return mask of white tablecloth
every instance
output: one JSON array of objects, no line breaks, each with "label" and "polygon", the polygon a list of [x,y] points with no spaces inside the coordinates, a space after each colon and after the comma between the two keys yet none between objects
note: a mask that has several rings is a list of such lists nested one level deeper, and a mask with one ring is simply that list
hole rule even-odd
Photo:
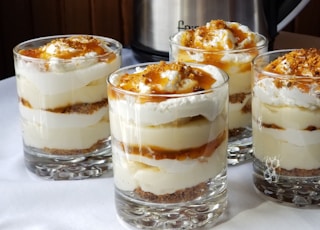
[{"label": "white tablecloth", "polygon": [[[37,178],[26,170],[24,166],[21,135],[18,112],[15,77],[0,81],[0,230],[89,230],[117,230],[125,229],[116,216],[114,204],[114,198],[113,179],[104,177],[77,181],[49,181]],[[265,200],[256,194],[252,185],[251,162],[237,166],[230,166],[228,170],[228,187],[229,205],[226,212],[214,229],[243,229],[247,230],[254,229],[265,230],[274,229],[300,229],[307,230],[320,228],[320,209],[300,209],[286,206]],[[130,50],[125,49],[123,53],[123,64],[128,65],[136,62]]]}]

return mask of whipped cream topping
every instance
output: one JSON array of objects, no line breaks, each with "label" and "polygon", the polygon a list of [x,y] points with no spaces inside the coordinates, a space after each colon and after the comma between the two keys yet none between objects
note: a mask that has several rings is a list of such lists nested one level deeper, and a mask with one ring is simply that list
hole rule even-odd
[{"label": "whipped cream topping", "polygon": [[[74,36],[58,38],[52,40],[44,45],[37,48],[20,50],[16,63],[16,75],[23,79],[23,83],[31,86],[42,95],[55,95],[69,92],[81,89],[86,89],[96,81],[104,79],[112,72],[120,67],[121,63],[121,55],[119,51],[121,50],[121,44],[118,45],[118,49],[111,47],[117,46],[115,41],[105,39],[98,37],[83,35],[76,35]],[[18,86],[21,90],[26,89],[24,85]],[[29,58],[33,58],[32,62]],[[105,84],[103,81],[101,85]]]},{"label": "whipped cream topping", "polygon": [[263,78],[257,83],[253,89],[255,96],[259,97],[260,100],[264,103],[277,106],[296,106],[305,108],[315,110],[320,108],[320,97],[318,96],[320,92],[315,89],[319,86],[316,84],[311,85],[310,91],[306,93],[302,91],[297,87],[284,87],[278,88],[273,78]]},{"label": "whipped cream topping", "polygon": [[[184,52],[194,61],[202,63],[213,63],[214,65],[220,62],[229,63],[249,63],[255,57],[259,50],[263,50],[267,48],[267,40],[262,36],[253,32],[246,26],[236,22],[231,22],[220,20],[212,20],[205,25],[192,29],[179,32],[171,38],[172,43],[171,48],[172,56],[176,59],[180,52]],[[224,70],[228,72],[226,66],[221,66]],[[230,71],[234,71],[232,67],[229,67]]]},{"label": "whipped cream topping", "polygon": [[179,44],[183,46],[210,51],[233,50],[250,48],[259,46],[261,42],[263,43],[264,41],[260,41],[257,35],[253,32],[246,26],[236,22],[229,22],[221,20],[212,20],[204,25],[191,30],[187,30],[179,33],[173,40]]},{"label": "whipped cream topping", "polygon": [[[200,115],[211,121],[215,120],[218,115],[221,114],[224,109],[225,105],[225,99],[228,95],[225,90],[218,93],[214,96],[211,94],[201,94],[193,96],[179,98],[175,98],[157,103],[155,102],[150,102],[141,104],[129,99],[130,100],[124,100],[110,101],[109,99],[109,104],[115,106],[120,115],[124,113],[128,115],[129,120],[137,122],[141,125],[155,125],[166,124],[171,122],[178,121],[183,118],[189,118],[194,117]],[[171,112],[175,109],[175,113]],[[179,109],[177,112],[177,105]]]}]

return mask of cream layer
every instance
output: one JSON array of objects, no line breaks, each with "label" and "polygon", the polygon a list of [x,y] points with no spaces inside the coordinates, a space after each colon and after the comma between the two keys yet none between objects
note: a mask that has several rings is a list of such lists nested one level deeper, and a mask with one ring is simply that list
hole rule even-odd
[{"label": "cream layer", "polygon": [[23,122],[24,142],[27,146],[35,147],[40,149],[44,148],[48,148],[65,150],[86,149],[92,146],[100,140],[105,140],[110,135],[109,131],[109,123],[105,121],[102,121],[94,125],[86,127],[74,128],[50,128],[44,129],[34,124]]},{"label": "cream layer", "polygon": [[289,170],[291,170],[295,168],[308,170],[320,168],[320,156],[319,152],[320,146],[320,130],[314,131],[305,131],[293,129],[280,130],[276,129],[268,128],[261,127],[255,120],[252,125],[253,127],[254,153],[256,158],[263,162],[267,159],[275,159],[279,160],[280,167]]},{"label": "cream layer", "polygon": [[229,95],[235,94],[238,93],[250,93],[251,91],[251,71],[242,71],[237,67],[237,63],[235,63],[235,64],[225,70],[229,76]]},{"label": "cream layer", "polygon": [[100,101],[107,98],[106,81],[106,77],[104,76],[97,80],[93,81],[86,85],[81,88],[75,89],[71,89],[66,92],[55,94],[44,94],[31,82],[26,78],[18,78],[17,84],[19,97],[20,96],[30,104],[32,108],[39,109],[52,109],[56,108],[69,106],[75,104],[88,103],[92,103]]},{"label": "cream layer", "polygon": [[195,186],[202,182],[205,182],[211,178],[214,178],[226,169],[226,149],[227,141],[225,140],[210,157],[203,159],[188,159],[183,161],[163,159],[165,160],[156,160],[138,156],[125,155],[121,150],[113,147],[113,163],[115,178],[114,176],[116,188],[126,191],[132,191],[137,188],[141,188],[144,192],[150,192],[157,195],[169,194],[181,189],[183,189]]}]

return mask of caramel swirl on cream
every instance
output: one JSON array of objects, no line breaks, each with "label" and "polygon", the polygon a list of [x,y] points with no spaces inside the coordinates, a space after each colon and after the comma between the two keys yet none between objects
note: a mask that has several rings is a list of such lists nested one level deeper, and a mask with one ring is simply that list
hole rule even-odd
[{"label": "caramel swirl on cream", "polygon": [[74,35],[76,36],[55,39],[48,43],[43,46],[33,49],[29,49],[21,50],[19,54],[26,56],[43,59],[57,58],[64,59],[71,59],[76,57],[80,57],[88,55],[90,53],[94,53],[94,56],[106,54],[110,52],[106,49],[107,45],[100,40],[91,36]]},{"label": "caramel swirl on cream", "polygon": [[178,63],[167,63],[162,61],[158,64],[153,64],[148,66],[144,69],[131,74],[127,73],[120,78],[119,84],[120,88],[130,91],[135,92],[145,93],[160,94],[176,94],[196,92],[198,91],[210,89],[216,81],[211,74],[199,68],[188,66],[185,64],[177,62]]}]

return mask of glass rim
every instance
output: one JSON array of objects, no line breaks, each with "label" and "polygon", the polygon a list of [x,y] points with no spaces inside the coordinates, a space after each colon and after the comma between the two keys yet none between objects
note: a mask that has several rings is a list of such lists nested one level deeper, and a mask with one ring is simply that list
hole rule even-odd
[{"label": "glass rim", "polygon": [[[205,90],[195,92],[185,93],[160,94],[146,93],[135,92],[123,89],[118,87],[110,80],[129,72],[127,71],[130,69],[135,69],[138,67],[145,67],[149,65],[156,64],[157,64],[161,61],[156,61],[154,62],[145,62],[127,66],[120,68],[112,73],[107,77],[107,83],[116,91],[123,94],[134,96],[139,97],[137,96],[154,97],[173,98],[177,98],[193,96],[210,93],[210,92],[214,92],[215,90],[220,88],[227,84],[229,80],[229,75],[223,70],[213,65],[205,64],[194,63],[182,62],[185,64],[189,66],[212,66],[217,69],[218,69],[221,74],[223,78],[223,82],[222,82],[218,85],[217,85],[212,88]],[[174,63],[177,61],[166,61],[166,63]]]},{"label": "glass rim", "polygon": [[[123,47],[123,45],[118,41],[112,38],[97,35],[85,34],[61,34],[59,35],[55,35],[45,36],[34,38],[21,42],[14,46],[12,50],[14,55],[21,58],[26,59],[24,60],[43,61],[48,62],[52,60],[48,59],[38,58],[23,55],[18,52],[22,49],[22,47],[32,43],[46,40],[49,42],[55,39],[61,38],[65,38],[75,36],[89,36],[109,43],[115,45],[116,48],[107,53],[91,57],[85,57],[83,56],[77,57],[77,60],[87,60],[99,58],[104,57],[110,55],[111,52],[114,53],[120,53]],[[57,58],[54,60],[58,60],[61,62],[67,62],[74,61],[71,59],[67,59]],[[39,46],[35,46],[25,47],[28,48],[36,48],[41,46],[40,44]],[[109,47],[110,49],[110,46],[106,46]]]},{"label": "glass rim", "polygon": [[[262,53],[256,56],[252,61],[252,66],[253,70],[261,74],[274,78],[280,78],[293,79],[291,78],[300,79],[304,79],[307,77],[310,79],[319,79],[319,76],[306,76],[287,74],[281,74],[268,71],[264,70],[263,68],[274,60],[282,55],[286,54],[292,51],[299,50],[299,48],[291,48],[289,49],[284,49],[274,50]],[[262,60],[264,59],[262,58],[271,57],[269,56],[274,55],[274,59],[270,60],[267,61],[269,62],[263,63],[266,65],[259,64],[258,62]]]},{"label": "glass rim", "polygon": [[269,42],[267,38],[263,35],[259,33],[253,32],[253,33],[261,39],[258,41],[264,41],[263,44],[258,45],[253,47],[247,48],[238,49],[224,50],[214,50],[210,51],[205,49],[195,48],[185,46],[181,45],[177,42],[174,41],[173,38],[180,33],[182,33],[187,30],[183,30],[185,31],[179,31],[169,36],[169,44],[171,45],[175,45],[175,46],[188,51],[198,52],[207,53],[217,53],[215,54],[223,53],[221,54],[228,53],[234,53],[247,52],[253,50],[259,50],[268,47]]}]

